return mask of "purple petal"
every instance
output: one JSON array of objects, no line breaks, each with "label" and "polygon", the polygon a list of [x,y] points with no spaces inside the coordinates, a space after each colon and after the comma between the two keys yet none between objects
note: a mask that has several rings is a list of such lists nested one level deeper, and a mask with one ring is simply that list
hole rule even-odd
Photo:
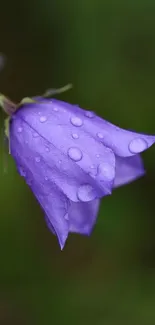
[{"label": "purple petal", "polygon": [[50,220],[46,214],[45,216],[45,220],[48,227],[51,232],[55,235],[56,235],[55,229],[54,228]]},{"label": "purple petal", "polygon": [[118,187],[125,184],[129,183],[144,175],[145,173],[142,160],[139,154],[134,156],[125,158],[120,157],[116,157],[116,174],[114,183],[114,187]]},{"label": "purple petal", "polygon": [[[110,148],[111,148],[116,155],[124,157],[132,156],[141,152],[149,148],[155,141],[155,136],[147,135],[140,133],[133,132],[126,130],[120,128],[108,122],[97,116],[92,112],[86,111],[77,106],[62,102],[63,101],[53,100],[49,100],[48,102],[52,108],[58,109],[60,114],[62,114],[62,124],[68,124],[68,116],[70,112],[72,118],[78,123],[79,119],[82,123],[80,128],[85,131],[86,134]],[[41,104],[45,107],[45,101]],[[78,132],[78,125],[76,129]],[[67,114],[63,113],[67,112]],[[46,101],[47,104],[47,98]]]},{"label": "purple petal", "polygon": [[68,210],[68,206],[69,204],[65,196],[53,187],[51,190],[49,195],[46,195],[43,190],[42,193],[39,188],[38,190],[38,184],[37,184],[36,188],[34,183],[32,187],[31,185],[31,188],[39,202],[45,212],[47,217],[48,217],[48,221],[47,223],[50,230],[53,228],[54,231],[58,238],[61,249],[63,249],[64,246],[67,239],[69,230],[68,225],[65,219],[65,216]]},{"label": "purple petal", "polygon": [[[22,140],[25,136],[28,141],[30,135],[27,129],[27,126],[25,126],[24,131],[18,128],[16,133],[12,131],[11,138],[11,153],[15,160],[20,175],[24,177],[47,216],[49,220],[49,222],[52,226],[57,236],[62,249],[67,238],[69,229],[68,224],[64,217],[68,211],[69,205],[69,201],[55,183],[50,181],[46,175],[50,176],[51,170],[44,160],[41,159],[41,156],[37,155],[35,150],[33,153],[33,146],[30,148],[27,143],[22,144]],[[18,133],[24,133],[21,138]],[[14,125],[16,126],[16,122]]]},{"label": "purple petal", "polygon": [[[30,144],[32,152],[39,153],[45,162],[52,168],[52,172],[50,176],[52,179],[68,198],[76,202],[82,199],[77,195],[81,186],[91,185],[94,190],[94,195],[93,199],[103,197],[103,196],[111,193],[115,174],[115,156],[111,149],[107,148],[89,133],[85,129],[84,118],[83,120],[74,114],[74,107],[71,111],[67,109],[67,104],[60,102],[50,100],[45,103],[30,104],[25,105],[17,111],[14,118],[18,120],[18,128],[22,127],[25,133],[26,124],[29,132],[29,137],[28,141]],[[21,133],[22,141],[28,137]],[[45,147],[49,146],[49,153],[45,152]],[[93,200],[91,196],[89,200]],[[12,124],[15,124],[14,119]]]},{"label": "purple petal", "polygon": [[86,235],[90,235],[91,232],[94,225],[95,224],[99,208],[100,200],[97,199],[86,203],[76,202],[71,202],[71,203],[68,214],[69,231],[71,232],[78,233]]}]

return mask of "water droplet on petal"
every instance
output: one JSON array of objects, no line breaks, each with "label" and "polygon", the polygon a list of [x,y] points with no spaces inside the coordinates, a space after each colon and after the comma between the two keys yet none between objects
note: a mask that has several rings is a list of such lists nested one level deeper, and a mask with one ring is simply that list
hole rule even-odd
[{"label": "water droplet on petal", "polygon": [[97,133],[97,137],[101,139],[103,139],[103,137],[104,137],[102,133],[98,132],[100,133]]},{"label": "water droplet on petal", "polygon": [[94,178],[97,174],[97,172],[96,167],[93,163],[90,167],[91,170],[88,174],[92,177]]},{"label": "water droplet on petal", "polygon": [[83,125],[83,122],[81,118],[77,117],[72,117],[71,120],[71,122],[73,125],[78,127]]},{"label": "water droplet on petal", "polygon": [[89,118],[93,118],[95,115],[95,113],[91,111],[86,111],[85,114],[85,116]]},{"label": "water droplet on petal", "polygon": [[41,116],[40,118],[40,122],[43,123],[47,121],[47,117],[45,116]]},{"label": "water droplet on petal", "polygon": [[36,132],[34,132],[33,135],[34,138],[38,137],[40,135]]},{"label": "water droplet on petal", "polygon": [[95,199],[97,197],[96,192],[92,186],[88,184],[87,184],[80,186],[78,189],[77,196],[80,201],[85,202],[91,201]]},{"label": "water droplet on petal", "polygon": [[24,167],[19,167],[19,172],[21,176],[26,177],[26,173],[24,169],[22,168]]},{"label": "water droplet on petal", "polygon": [[97,170],[96,169],[92,169],[90,173],[89,171],[89,175],[94,178],[94,176],[95,178],[97,174]]},{"label": "water droplet on petal", "polygon": [[63,163],[62,162],[62,160],[59,160],[59,164]]},{"label": "water droplet on petal", "polygon": [[102,163],[98,166],[98,175],[101,181],[103,180],[104,181],[112,181],[114,179],[115,175],[115,169],[112,165],[105,162],[104,164],[104,162]]},{"label": "water droplet on petal", "polygon": [[50,151],[49,147],[46,147],[45,151],[46,149],[46,152],[48,152]]},{"label": "water droplet on petal", "polygon": [[72,136],[74,139],[78,139],[79,138],[78,134],[74,133],[73,132]]},{"label": "water droplet on petal", "polygon": [[98,154],[96,154],[96,157],[99,158],[101,156]]},{"label": "water droplet on petal", "polygon": [[138,153],[139,153],[147,149],[148,147],[148,143],[142,138],[136,138],[134,139],[130,142],[129,147],[130,152],[135,154]]},{"label": "water droplet on petal", "polygon": [[68,153],[69,157],[73,160],[76,161],[80,161],[82,158],[82,154],[81,150],[75,147],[71,147],[70,149],[69,147]]},{"label": "water droplet on petal", "polygon": [[68,221],[69,219],[68,213],[66,213],[64,217],[64,219]]},{"label": "water droplet on petal", "polygon": [[17,133],[21,133],[23,129],[22,127],[18,127],[17,131],[19,132]]},{"label": "water droplet on petal", "polygon": [[57,107],[53,107],[53,111],[57,112],[58,110],[58,108]]},{"label": "water droplet on petal", "polygon": [[47,175],[45,178],[46,182],[48,179]]},{"label": "water droplet on petal", "polygon": [[35,160],[37,163],[40,162],[40,157],[35,157]]}]

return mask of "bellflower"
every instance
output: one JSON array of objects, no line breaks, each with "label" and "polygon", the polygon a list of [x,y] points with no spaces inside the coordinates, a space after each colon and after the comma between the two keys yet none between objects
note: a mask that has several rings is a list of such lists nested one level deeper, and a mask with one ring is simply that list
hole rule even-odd
[{"label": "bellflower", "polygon": [[26,99],[21,102],[16,109],[5,101],[5,106],[3,101],[3,105],[10,114],[9,125],[9,138],[10,152],[16,163],[19,174],[24,177],[26,182],[29,186],[37,199],[45,214],[45,219],[51,231],[57,235],[61,249],[64,247],[69,232],[73,232],[88,235],[90,234],[96,221],[101,198],[112,193],[112,190],[117,187],[128,183],[135,180],[144,174],[144,169],[142,160],[139,154],[150,147],[155,141],[155,136],[147,135],[129,131],[122,129],[112,124],[97,116],[94,112],[85,110],[75,105],[54,99],[46,99],[42,97],[35,97],[31,99]]}]

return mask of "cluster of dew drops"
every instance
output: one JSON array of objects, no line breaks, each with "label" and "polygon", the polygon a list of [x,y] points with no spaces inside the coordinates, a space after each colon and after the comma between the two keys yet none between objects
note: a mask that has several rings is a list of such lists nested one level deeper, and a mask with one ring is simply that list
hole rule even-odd
[{"label": "cluster of dew drops", "polygon": [[[92,200],[96,198],[97,196],[95,191],[93,187],[89,184],[84,184],[79,187],[77,194],[77,196],[79,200],[84,202]],[[132,154],[136,154],[141,152],[148,148],[148,144],[147,143],[143,138],[138,137],[134,139],[129,143],[129,149]],[[98,168],[98,172],[99,174],[104,176],[108,181],[112,181],[114,179],[115,175],[115,171],[113,167],[108,164],[103,162],[103,163],[99,164]],[[77,162],[81,160],[83,155],[80,149],[76,147],[72,147],[68,149],[68,155],[73,161]],[[80,117],[72,116],[70,120],[70,121],[73,126],[80,127],[83,125],[83,121]],[[86,111],[84,115],[88,118],[93,118],[95,117],[95,113],[91,111]],[[41,112],[39,112],[40,118],[39,118],[41,123],[43,123],[47,121],[47,117],[42,115],[41,116]],[[100,132],[99,133],[98,131],[97,136],[100,140],[104,139],[104,135]],[[78,133],[72,133],[72,138],[74,139],[78,139],[79,137]],[[27,175],[26,174],[23,169],[21,169],[20,174],[25,177]],[[40,161],[40,157],[35,157],[35,160],[38,164]],[[35,132],[34,131],[33,136],[33,137],[37,137],[39,133]],[[22,127],[18,127],[18,132],[21,133],[22,131]],[[52,109],[56,112],[57,112],[59,108],[55,107]],[[46,146],[46,151],[50,151],[51,150],[47,147]],[[93,170],[94,166],[95,165],[93,165],[89,167]],[[100,156],[98,153],[96,156],[98,159]],[[45,177],[46,182],[48,179],[48,177]],[[93,177],[93,173],[89,173],[92,175]]]}]

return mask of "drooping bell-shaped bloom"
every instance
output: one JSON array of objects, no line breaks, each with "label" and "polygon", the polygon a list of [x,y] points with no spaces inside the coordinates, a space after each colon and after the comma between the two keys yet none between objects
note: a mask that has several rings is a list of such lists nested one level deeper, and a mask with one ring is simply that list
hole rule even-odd
[{"label": "drooping bell-shaped bloom", "polygon": [[36,97],[34,100],[26,101],[19,105],[18,110],[12,114],[9,124],[10,144],[10,152],[16,163],[20,175],[24,177],[41,206],[45,214],[45,219],[51,231],[57,235],[61,248],[63,248],[69,232],[74,232],[82,234],[89,235],[96,221],[100,200],[103,197],[110,194],[114,188],[130,182],[136,179],[144,174],[143,164],[139,154],[150,147],[155,141],[155,136],[140,134],[122,129],[106,121],[99,117],[93,112],[84,110],[77,106],[73,105],[54,99],[47,99]]}]

